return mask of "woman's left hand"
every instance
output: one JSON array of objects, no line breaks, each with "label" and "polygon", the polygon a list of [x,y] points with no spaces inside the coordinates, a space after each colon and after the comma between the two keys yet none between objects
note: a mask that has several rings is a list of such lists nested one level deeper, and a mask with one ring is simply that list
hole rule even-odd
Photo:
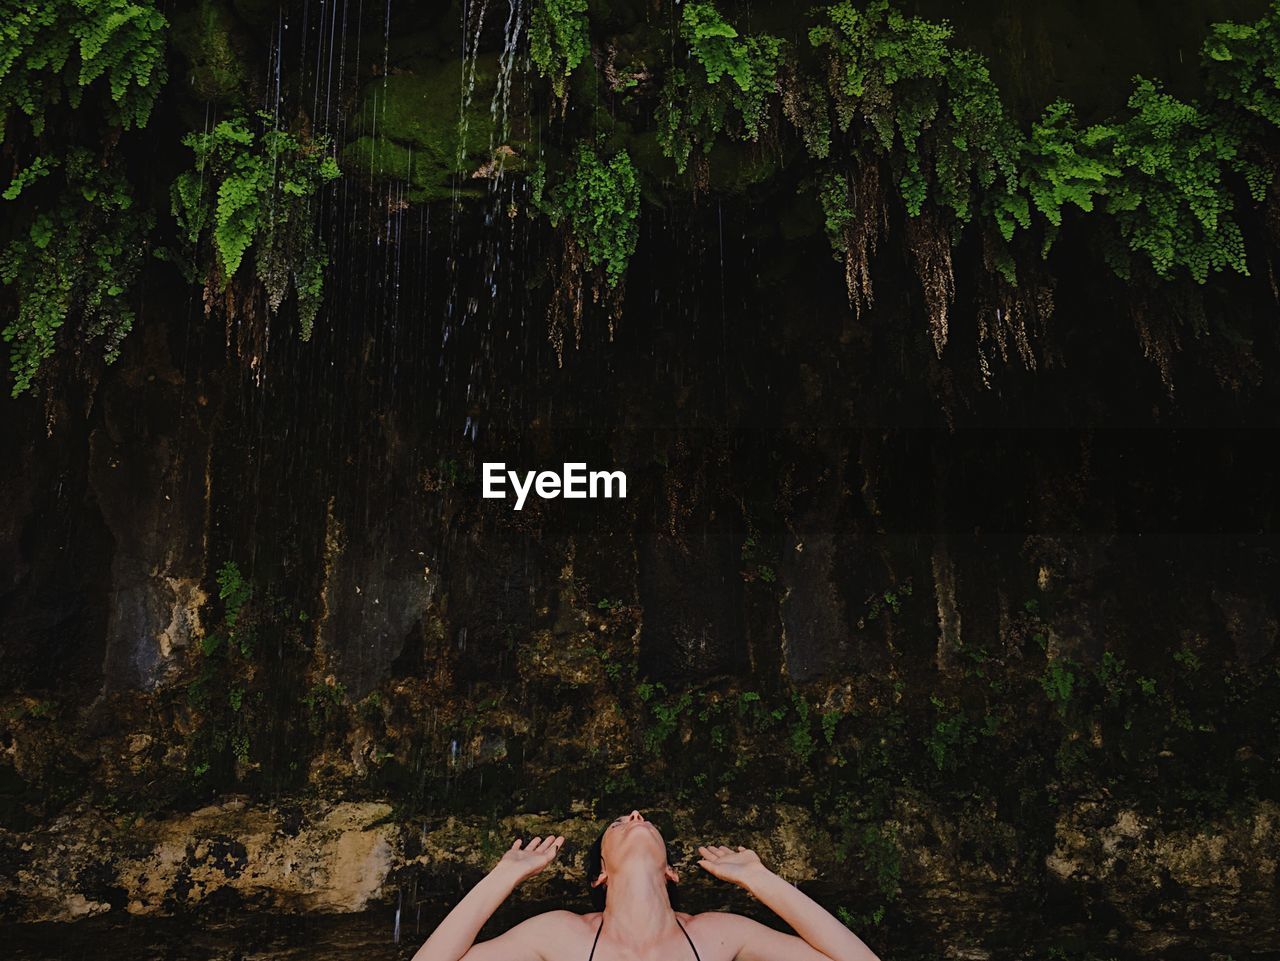
[{"label": "woman's left hand", "polygon": [[717,878],[745,887],[752,878],[767,870],[755,852],[741,846],[734,850],[725,846],[699,846],[698,850],[703,857],[697,863]]}]

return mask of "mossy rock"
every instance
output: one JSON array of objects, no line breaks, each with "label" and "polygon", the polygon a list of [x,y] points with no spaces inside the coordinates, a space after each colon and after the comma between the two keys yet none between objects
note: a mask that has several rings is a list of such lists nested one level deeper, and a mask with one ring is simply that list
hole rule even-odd
[{"label": "mossy rock", "polygon": [[198,98],[213,102],[227,102],[239,99],[247,82],[248,72],[244,55],[246,41],[240,30],[239,21],[226,4],[213,0],[203,0],[174,14],[172,40],[188,61],[190,85]]},{"label": "mossy rock", "polygon": [[728,193],[742,193],[754,186],[770,180],[779,171],[776,153],[761,145],[753,143],[739,143],[718,138],[708,156],[709,183],[712,189]]},{"label": "mossy rock", "polygon": [[344,147],[342,157],[344,171],[363,171],[376,179],[398,179],[410,184],[410,200],[429,201],[454,197],[456,181],[460,196],[484,196],[484,180],[500,165],[504,173],[525,170],[528,145],[514,137],[499,143],[491,108],[497,81],[497,56],[481,56],[475,64],[475,82],[465,113],[462,108],[465,62],[452,59],[420,73],[402,73],[370,81],[364,89],[359,109],[358,136]]},{"label": "mossy rock", "polygon": [[[776,155],[767,148],[753,143],[740,143],[718,138],[706,159],[708,180],[705,186],[714,191],[729,194],[743,194],[753,187],[767,182],[778,173],[779,165]],[[677,172],[674,161],[662,151],[656,132],[648,131],[625,138],[624,142],[635,166],[652,182],[692,190],[695,182],[694,165],[702,161],[702,148],[698,147],[685,173]]]}]

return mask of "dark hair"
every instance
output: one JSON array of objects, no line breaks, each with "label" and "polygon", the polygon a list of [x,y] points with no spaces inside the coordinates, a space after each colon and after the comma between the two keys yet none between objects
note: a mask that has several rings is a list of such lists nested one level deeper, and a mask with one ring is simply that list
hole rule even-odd
[{"label": "dark hair", "polygon": [[[607,883],[596,887],[590,887],[591,883],[599,876],[602,868],[602,841],[610,825],[606,825],[587,852],[585,865],[589,892],[593,905],[598,912],[605,909]],[[679,898],[676,883],[668,879],[666,885],[667,894],[673,910],[679,910]],[[663,835],[664,852],[668,865],[672,863],[672,847]],[[654,823],[651,817],[649,822]]]}]

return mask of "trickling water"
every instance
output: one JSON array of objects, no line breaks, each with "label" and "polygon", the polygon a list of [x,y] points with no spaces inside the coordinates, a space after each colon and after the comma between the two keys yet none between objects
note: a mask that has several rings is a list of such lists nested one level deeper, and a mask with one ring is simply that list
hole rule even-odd
[{"label": "trickling water", "polygon": [[[481,0],[474,21],[474,31],[469,43],[467,38],[468,12],[464,6],[463,23],[463,71],[458,130],[458,144],[456,161],[456,168],[461,171],[466,161],[466,147],[469,130],[469,119],[468,114],[475,88],[480,35],[483,29],[488,0]],[[457,183],[455,180],[454,197],[456,202],[458,195]]]},{"label": "trickling water", "polygon": [[[498,147],[505,143],[509,135],[508,117],[512,75],[521,32],[523,15],[521,0],[509,0],[508,16],[504,28],[504,46],[499,58],[498,76],[490,109],[492,124],[490,140],[490,153],[495,153]],[[503,151],[495,156],[495,169],[490,193],[495,193],[502,174],[506,155]]]},{"label": "trickling water", "polygon": [[397,944],[400,942],[401,926],[401,915],[403,899],[403,889],[398,890],[398,897],[394,920],[393,938],[393,942]]},{"label": "trickling water", "polygon": [[[462,213],[460,178],[465,165],[469,128],[468,112],[474,92],[479,44],[488,0],[482,0],[473,14],[471,5],[464,3],[462,14],[462,75],[460,79],[459,113],[452,194],[450,229],[450,252],[448,260],[450,273],[450,291],[447,299],[445,321],[442,332],[441,349],[447,344],[455,321],[461,326],[466,324],[467,315],[455,318],[455,310],[459,294],[458,264]],[[447,366],[444,370],[445,383],[450,378]]]}]

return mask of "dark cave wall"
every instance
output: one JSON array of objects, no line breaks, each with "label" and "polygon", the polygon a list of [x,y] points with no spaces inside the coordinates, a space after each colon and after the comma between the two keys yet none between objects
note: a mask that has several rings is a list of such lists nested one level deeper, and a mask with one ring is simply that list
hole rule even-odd
[{"label": "dark cave wall", "polygon": [[[630,298],[612,341],[596,326],[558,367],[540,329],[540,305],[517,277],[546,252],[547,237],[515,220],[490,241],[463,232],[465,248],[517,248],[482,314],[439,347],[452,269],[462,292],[483,281],[483,256],[450,265],[447,221],[404,231],[402,255],[418,264],[398,300],[387,295],[382,274],[352,270],[333,290],[333,316],[310,345],[275,336],[251,369],[227,344],[240,336],[173,289],[157,294],[119,364],[108,369],[81,418],[70,408],[47,436],[38,402],[11,403],[8,488],[3,668],[12,690],[65,694],[61,678],[78,678],[69,713],[113,694],[183,688],[201,662],[198,641],[224,616],[216,572],[233,560],[258,592],[294,609],[288,631],[275,637],[274,667],[300,695],[319,683],[352,705],[407,678],[433,678],[455,709],[483,686],[521,685],[522,644],[595,630],[643,677],[673,685],[727,677],[749,689],[778,690],[900,671],[921,692],[963,669],[958,647],[1006,648],[1014,616],[1033,598],[1046,604],[1050,651],[1095,665],[1107,650],[1154,664],[1189,642],[1226,668],[1274,658],[1274,475],[1268,466],[1274,380],[1238,395],[1190,364],[1172,400],[1124,323],[1126,289],[1114,281],[1060,290],[1057,323],[1070,333],[1058,368],[1004,372],[991,389],[957,391],[948,414],[934,390],[973,365],[961,337],[972,316],[959,298],[948,365],[930,358],[906,264],[891,245],[875,261],[881,295],[872,311],[853,319],[823,239],[787,240],[756,198],[698,198],[686,212],[648,221],[629,282]],[[480,464],[488,459],[522,470],[574,460],[627,469],[632,489],[626,502],[530,502],[521,513],[479,497]],[[1087,277],[1088,253],[1068,247],[1058,258],[1063,277]],[[1267,300],[1231,287],[1240,311],[1267,316]],[[906,584],[912,592],[890,616],[874,616]],[[288,698],[270,710],[287,714],[303,710]]]},{"label": "dark cave wall", "polygon": [[[961,648],[1009,649],[1011,622],[1029,600],[1045,605],[1048,652],[1095,665],[1107,650],[1152,666],[1187,644],[1227,670],[1274,659],[1273,478],[1266,466],[1267,413],[1258,406],[1231,432],[1199,428],[1198,398],[1183,397],[1145,427],[1052,424],[1065,402],[1054,386],[1026,376],[993,391],[952,431],[908,370],[887,365],[822,329],[841,304],[837,277],[824,287],[752,284],[771,252],[752,242],[727,246],[719,282],[720,251],[646,255],[660,303],[704,296],[712,324],[632,306],[613,342],[590,339],[559,368],[525,346],[465,359],[490,402],[451,408],[415,377],[434,362],[411,327],[376,335],[372,316],[355,312],[304,365],[273,366],[259,384],[219,349],[225,332],[197,314],[136,339],[103,380],[88,416],[40,438],[38,405],[17,403],[9,525],[25,534],[10,549],[4,609],[5,671],[13,690],[66,696],[58,677],[84,679],[66,705],[68,718],[101,696],[182,688],[201,661],[199,641],[225,614],[215,574],[234,560],[263,600],[272,595],[297,611],[274,656],[297,688],[340,684],[339,702],[354,704],[405,679],[434,677],[454,707],[486,690],[521,685],[522,648],[594,632],[643,678],[679,686],[725,677],[749,690],[823,685],[893,671],[922,692],[965,668]],[[576,460],[629,471],[626,502],[530,501],[522,512],[478,496],[484,459],[522,470]],[[48,573],[37,503],[58,496],[61,521],[88,531],[73,575]],[[889,296],[863,324],[869,339],[918,336]],[[1060,310],[1101,327],[1112,289]],[[1067,365],[1079,378],[1072,413],[1088,408],[1099,372]],[[465,414],[484,426],[474,443],[458,427]],[[900,594],[901,610],[888,613],[883,592]],[[61,490],[42,480],[64,463]],[[349,337],[365,338],[366,351],[349,351]],[[341,372],[318,388],[316,371]],[[1210,393],[1205,406],[1238,404]],[[57,669],[44,655],[57,637]]]}]

